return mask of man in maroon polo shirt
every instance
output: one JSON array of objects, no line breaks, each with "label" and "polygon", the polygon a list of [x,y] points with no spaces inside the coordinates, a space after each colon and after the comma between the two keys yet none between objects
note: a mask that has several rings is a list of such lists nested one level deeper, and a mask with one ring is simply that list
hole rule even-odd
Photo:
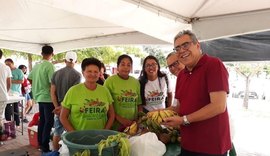
[{"label": "man in maroon polo shirt", "polygon": [[174,39],[174,49],[178,54],[179,60],[187,67],[179,73],[177,80],[175,97],[180,103],[179,116],[177,117],[166,118],[164,124],[170,126],[181,126],[181,156],[227,156],[227,151],[231,149],[231,143],[228,113],[226,104],[227,94],[229,92],[228,77],[228,73],[223,63],[217,58],[212,57],[206,54],[202,53],[199,43],[195,35],[191,31],[185,30],[177,34]]}]

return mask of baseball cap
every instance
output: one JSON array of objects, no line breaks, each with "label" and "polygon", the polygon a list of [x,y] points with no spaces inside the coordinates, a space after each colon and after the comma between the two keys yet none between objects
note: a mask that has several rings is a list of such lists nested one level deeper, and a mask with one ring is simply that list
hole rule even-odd
[{"label": "baseball cap", "polygon": [[66,61],[70,62],[74,62],[73,63],[77,61],[77,54],[75,52],[69,51],[71,52],[67,52],[65,56]]}]

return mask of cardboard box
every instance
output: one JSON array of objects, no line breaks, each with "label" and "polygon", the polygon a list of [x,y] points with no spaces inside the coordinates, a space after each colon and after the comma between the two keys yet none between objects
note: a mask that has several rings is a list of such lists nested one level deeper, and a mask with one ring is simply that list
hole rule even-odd
[{"label": "cardboard box", "polygon": [[37,126],[31,126],[33,127],[28,127],[28,134],[29,140],[29,144],[36,148],[39,148],[38,141]]}]

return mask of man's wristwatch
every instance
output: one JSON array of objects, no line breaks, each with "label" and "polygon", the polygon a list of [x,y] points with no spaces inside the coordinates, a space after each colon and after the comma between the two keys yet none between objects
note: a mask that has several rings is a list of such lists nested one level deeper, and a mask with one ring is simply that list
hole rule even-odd
[{"label": "man's wristwatch", "polygon": [[190,124],[190,123],[187,118],[185,114],[183,117],[183,125],[186,126]]}]

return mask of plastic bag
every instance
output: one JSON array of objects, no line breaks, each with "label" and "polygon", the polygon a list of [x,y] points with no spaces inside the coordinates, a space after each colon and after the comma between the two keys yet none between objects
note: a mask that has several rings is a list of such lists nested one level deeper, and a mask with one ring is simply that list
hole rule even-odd
[{"label": "plastic bag", "polygon": [[131,156],[163,156],[166,151],[166,146],[160,141],[158,139],[155,133],[149,132],[140,136],[136,136],[132,137],[129,139],[131,146]]},{"label": "plastic bag", "polygon": [[59,150],[60,156],[69,156],[69,151],[67,145],[65,144],[64,143],[61,139],[59,142],[60,145],[62,145]]}]

